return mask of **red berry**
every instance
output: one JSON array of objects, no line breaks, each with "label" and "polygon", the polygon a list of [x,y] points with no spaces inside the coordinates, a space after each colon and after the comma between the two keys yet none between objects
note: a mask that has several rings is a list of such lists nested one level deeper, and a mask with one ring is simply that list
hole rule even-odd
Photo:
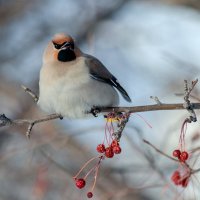
[{"label": "red berry", "polygon": [[88,198],[92,198],[93,197],[93,193],[92,192],[88,192],[87,195]]},{"label": "red berry", "polygon": [[179,160],[183,162],[185,162],[187,160],[189,156],[187,152],[185,151],[183,151],[180,155]]},{"label": "red berry", "polygon": [[74,181],[76,181],[76,185],[79,189],[83,189],[81,188],[85,187],[86,182],[85,181],[85,180],[81,178]]},{"label": "red berry", "polygon": [[119,146],[119,142],[117,140],[113,140],[111,144],[111,146],[112,148],[116,146]]},{"label": "red berry", "polygon": [[173,151],[173,156],[179,158],[181,154],[180,150],[177,149]]},{"label": "red berry", "polygon": [[189,180],[189,178],[187,177],[185,178],[181,181],[182,188],[183,187],[187,187]]},{"label": "red berry", "polygon": [[105,151],[105,156],[108,158],[112,158],[114,155],[114,153],[111,147],[107,147]]},{"label": "red berry", "polygon": [[119,146],[114,146],[112,149],[115,154],[120,154],[121,152],[121,147]]},{"label": "red berry", "polygon": [[103,153],[105,152],[105,145],[103,144],[99,144],[96,149],[98,151],[96,152]]},{"label": "red berry", "polygon": [[176,172],[175,170],[171,177],[171,180],[174,181],[176,179],[178,178],[176,177],[180,177],[180,172],[176,170]]},{"label": "red berry", "polygon": [[180,185],[181,183],[181,179],[180,172],[178,171],[176,171],[172,174],[171,179],[174,183],[176,185]]}]

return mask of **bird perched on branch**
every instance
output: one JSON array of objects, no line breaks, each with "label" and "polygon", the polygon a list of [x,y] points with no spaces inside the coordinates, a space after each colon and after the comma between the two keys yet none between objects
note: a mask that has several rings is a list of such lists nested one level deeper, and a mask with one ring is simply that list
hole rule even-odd
[{"label": "bird perched on branch", "polygon": [[71,36],[61,33],[54,35],[53,40],[48,43],[43,55],[43,65],[40,72],[39,89],[39,99],[38,104],[45,112],[61,114],[63,117],[74,118],[81,118],[91,113],[95,114],[95,109],[103,107],[117,106],[119,102],[119,97],[117,91],[118,90],[127,102],[131,102],[130,97],[117,80],[98,59],[90,55],[83,53],[76,45]]}]

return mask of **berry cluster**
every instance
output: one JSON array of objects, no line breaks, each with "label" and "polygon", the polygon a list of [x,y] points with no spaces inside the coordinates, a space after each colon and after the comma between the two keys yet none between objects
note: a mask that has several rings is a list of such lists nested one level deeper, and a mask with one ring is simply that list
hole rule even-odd
[{"label": "berry cluster", "polygon": [[104,153],[105,157],[110,158],[111,158],[115,155],[113,154],[120,154],[121,152],[121,148],[118,141],[117,140],[113,140],[111,144],[107,147],[106,148],[104,144],[99,144],[96,149],[98,151],[96,152],[103,153]]},{"label": "berry cluster", "polygon": [[[77,188],[81,189],[85,187],[86,183],[85,179],[81,178],[77,179],[75,177],[75,183],[77,187]],[[92,192],[88,192],[87,195],[88,198],[92,198],[93,197],[93,193]]]},{"label": "berry cluster", "polygon": [[180,172],[178,170],[174,171],[174,172],[171,177],[171,181],[172,180],[174,184],[178,186],[178,185],[183,187],[187,187],[189,181],[190,175],[191,174],[187,174],[186,172],[186,174],[181,176]]},{"label": "berry cluster", "polygon": [[[90,192],[87,193],[87,197],[90,198],[94,197],[92,192],[94,189],[96,183],[96,179],[98,174],[99,167],[102,160],[103,158],[104,160],[103,156],[97,156],[99,157],[95,157],[91,159],[87,162],[84,165],[77,174],[74,178],[75,184],[77,188],[82,189],[86,186],[86,180],[89,175],[93,172],[95,173],[94,178],[94,182]],[[77,178],[88,165],[95,160],[98,159],[98,163],[93,166],[83,178]]]},{"label": "berry cluster", "polygon": [[[94,189],[96,182],[96,180],[101,161],[106,158],[111,158],[115,155],[113,154],[120,154],[121,152],[121,148],[118,141],[114,139],[111,144],[107,147],[105,147],[105,145],[103,143],[98,145],[96,149],[98,153],[104,154],[99,156],[98,156],[91,159],[87,162],[85,164],[77,174],[74,178],[75,183],[76,187],[80,189],[84,188],[86,184],[86,180],[89,175],[94,171],[95,173],[94,182],[91,191],[87,193],[87,197],[90,198],[94,197],[92,192]],[[84,168],[86,168],[88,164],[90,164],[94,159],[99,159],[98,163],[88,171],[88,173],[83,177],[85,178],[76,178],[80,175]]]},{"label": "berry cluster", "polygon": [[[86,180],[89,175],[94,174],[94,179],[93,184],[90,190],[87,194],[88,199],[93,197],[93,190],[94,190],[97,178],[100,165],[102,161],[106,158],[113,158],[115,154],[120,154],[122,150],[121,149],[118,139],[116,139],[114,135],[115,131],[115,127],[113,123],[114,122],[119,122],[122,118],[126,118],[127,117],[126,115],[118,116],[116,117],[115,113],[109,113],[106,117],[105,134],[103,142],[96,147],[97,152],[101,154],[89,160],[89,162],[88,160],[74,177],[75,184],[77,188],[81,189],[85,187],[86,185]],[[99,161],[93,166],[89,169],[85,176],[80,177],[80,176],[83,172],[83,170],[93,163],[95,159]],[[106,142],[107,146],[104,146]]]},{"label": "berry cluster", "polygon": [[173,156],[179,159],[180,162],[184,162],[188,159],[189,155],[187,151],[182,151],[182,152],[178,149],[177,149],[173,151]]},{"label": "berry cluster", "polygon": [[185,137],[187,128],[187,124],[188,122],[189,121],[185,120],[182,125],[181,130],[179,141],[179,148],[174,150],[172,154],[173,156],[173,157],[177,158],[180,163],[179,170],[174,171],[174,172],[171,177],[172,182],[176,185],[178,186],[187,187],[191,174],[191,170],[189,166],[186,162],[188,160],[189,156],[188,152],[185,149]]},{"label": "berry cluster", "polygon": [[[85,187],[86,183],[85,179],[81,178],[77,179],[75,179],[75,183],[77,187],[77,188],[81,189]],[[88,198],[92,198],[93,197],[93,193],[92,192],[88,192],[87,195]]]}]

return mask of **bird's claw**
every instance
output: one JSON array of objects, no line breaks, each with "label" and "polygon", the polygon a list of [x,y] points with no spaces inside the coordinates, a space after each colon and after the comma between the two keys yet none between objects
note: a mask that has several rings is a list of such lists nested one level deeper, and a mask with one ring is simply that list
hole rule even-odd
[{"label": "bird's claw", "polygon": [[91,112],[90,110],[91,114],[95,117],[98,117],[98,113],[100,113],[100,109],[96,107],[91,108]]}]

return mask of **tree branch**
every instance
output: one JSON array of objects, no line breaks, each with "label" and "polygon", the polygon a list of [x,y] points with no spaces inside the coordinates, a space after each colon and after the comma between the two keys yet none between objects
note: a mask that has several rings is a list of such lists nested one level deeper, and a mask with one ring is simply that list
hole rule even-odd
[{"label": "tree branch", "polygon": [[[185,88],[184,103],[171,104],[167,104],[161,103],[161,101],[157,98],[159,97],[150,97],[156,101],[156,104],[152,105],[148,105],[129,107],[108,107],[98,108],[98,111],[105,113],[111,112],[114,113],[128,113],[128,116],[118,125],[119,129],[115,134],[116,139],[119,140],[128,120],[131,113],[140,112],[154,111],[163,110],[184,110],[184,109],[188,111],[190,115],[188,119],[187,117],[188,122],[195,122],[196,120],[196,115],[194,111],[196,109],[200,109],[200,103],[191,103],[189,99],[191,93],[198,81],[197,79],[191,83],[191,87],[188,86],[188,82],[186,80],[184,81],[185,85],[184,90]],[[5,116],[5,114],[0,114],[0,127],[14,125],[21,125],[28,124],[28,128],[26,132],[26,135],[29,139],[32,128],[35,124],[59,118],[62,119],[64,118],[59,114],[52,114],[39,119],[22,119],[12,120]],[[36,103],[38,100],[38,96],[30,89],[22,85],[21,87],[23,88],[25,92],[29,94],[34,100]],[[91,111],[87,113],[89,114],[90,113],[91,115]]]},{"label": "tree branch", "polygon": [[39,123],[40,123],[51,120],[60,118],[61,120],[62,118],[62,116],[58,114],[54,114],[48,115],[39,119],[22,119],[12,120],[8,118],[3,114],[1,114],[0,117],[0,127],[7,126],[15,126],[28,125],[28,128],[26,132],[26,136],[29,138],[30,138],[30,134],[33,127],[35,125]]},{"label": "tree branch", "polygon": [[[183,104],[179,103],[181,104],[162,104],[148,105],[129,107],[112,107],[100,108],[100,110],[102,113],[107,112],[113,112],[117,113],[122,112],[130,113],[141,112],[155,111],[162,110],[182,110],[186,109]],[[51,120],[60,118],[61,120],[62,118],[63,117],[59,114],[54,114],[48,115],[42,118],[38,119],[20,119],[12,120],[8,118],[5,114],[1,114],[0,117],[0,127],[6,126],[17,125],[23,125],[28,124],[28,128],[26,134],[27,137],[30,137],[30,134],[32,129],[35,124],[40,123]],[[193,103],[191,104],[193,108],[194,109],[200,109],[200,103]]]},{"label": "tree branch", "polygon": [[[186,109],[183,103],[171,104],[167,104],[161,103],[163,104],[146,105],[141,106],[127,107],[110,107],[100,108],[100,111],[103,112],[127,112],[131,113],[140,112],[154,111],[163,110],[184,110]],[[200,109],[200,103],[192,103],[190,104],[193,108],[194,109]]]},{"label": "tree branch", "polygon": [[[148,141],[144,139],[143,140],[144,144],[145,143],[151,147],[158,153],[172,160],[173,161],[180,163],[180,161],[179,160],[172,157],[168,155],[156,147]],[[192,171],[193,173],[193,170],[189,165],[187,162],[182,162],[182,166],[183,165],[189,169],[191,173]],[[197,172],[199,170],[200,171],[198,168],[197,170],[194,171]]]}]

